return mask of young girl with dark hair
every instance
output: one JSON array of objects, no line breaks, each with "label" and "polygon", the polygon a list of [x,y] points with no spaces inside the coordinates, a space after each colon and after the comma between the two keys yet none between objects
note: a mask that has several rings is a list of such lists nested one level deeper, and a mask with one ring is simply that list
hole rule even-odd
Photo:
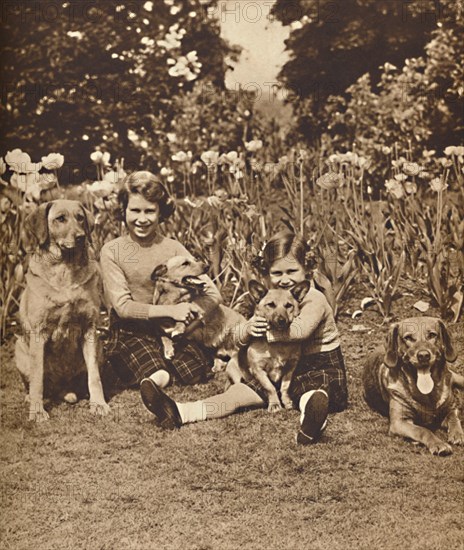
[{"label": "young girl with dark hair", "polygon": [[[110,340],[106,350],[107,359],[113,370],[126,386],[138,385],[143,378],[148,378],[161,387],[166,387],[173,379],[187,385],[205,381],[214,359],[212,352],[191,341],[183,340],[177,342],[175,355],[170,362],[165,359],[160,338],[159,319],[166,318],[188,323],[203,313],[197,305],[189,303],[168,306],[153,305],[153,285],[150,275],[156,267],[175,255],[192,256],[178,241],[165,237],[160,233],[159,224],[167,219],[174,212],[175,206],[164,187],[152,173],[145,171],[131,173],[124,181],[118,197],[128,234],[104,244],[101,251],[101,268],[106,300],[110,310]],[[221,300],[220,293],[211,280],[204,274],[206,294],[211,297],[214,304],[219,304]]]},{"label": "young girl with dark hair", "polygon": [[[347,407],[348,396],[345,366],[332,308],[323,293],[313,285],[303,300],[299,316],[291,324],[287,340],[301,343],[302,354],[290,386],[289,393],[296,407],[301,413],[297,442],[303,444],[315,443],[326,426],[328,413],[342,411]],[[179,403],[174,401],[161,390],[154,380],[146,379],[141,383],[141,394],[146,407],[167,427],[177,428],[186,423],[224,417],[246,407],[266,407],[266,396],[261,386],[256,381],[232,384],[224,393],[195,402]],[[270,239],[254,263],[265,277],[269,288],[290,288],[307,278],[307,258],[308,248],[303,241],[290,232],[281,232]],[[282,336],[269,332],[266,319],[254,315],[249,321],[238,326],[236,336],[238,345],[246,346],[252,338],[266,338],[270,341],[278,341]]]}]

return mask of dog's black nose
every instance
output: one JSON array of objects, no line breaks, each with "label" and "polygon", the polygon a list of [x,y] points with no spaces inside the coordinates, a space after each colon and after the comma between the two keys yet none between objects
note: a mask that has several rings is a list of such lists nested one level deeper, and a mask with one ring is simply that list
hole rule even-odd
[{"label": "dog's black nose", "polygon": [[431,356],[431,353],[427,350],[422,350],[417,352],[417,356],[418,360],[422,362],[426,362],[430,360]]},{"label": "dog's black nose", "polygon": [[288,324],[286,319],[281,317],[281,318],[276,319],[276,324],[279,329],[283,329],[287,327],[287,323]]}]

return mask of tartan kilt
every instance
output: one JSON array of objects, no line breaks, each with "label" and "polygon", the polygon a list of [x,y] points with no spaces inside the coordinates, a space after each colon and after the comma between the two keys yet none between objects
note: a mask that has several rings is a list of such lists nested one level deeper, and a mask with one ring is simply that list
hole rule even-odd
[{"label": "tartan kilt", "polygon": [[[292,379],[289,390],[289,394],[294,404],[295,408],[299,409],[299,401],[302,395],[311,390],[322,389],[326,391],[329,397],[329,412],[339,412],[347,408],[348,398],[346,371],[343,356],[340,347],[333,350],[301,357]],[[262,387],[256,380],[252,380],[245,383],[251,388],[267,403],[267,396]],[[280,390],[280,382],[278,387]]]},{"label": "tartan kilt", "polygon": [[104,348],[107,365],[112,369],[123,385],[127,387],[136,386],[146,377],[161,369],[168,371],[174,382],[191,385],[207,381],[214,363],[214,352],[198,343],[182,338],[176,339],[174,343],[175,355],[171,360],[165,359],[160,330],[150,321],[131,321],[119,319],[112,311],[110,318],[110,336]]}]

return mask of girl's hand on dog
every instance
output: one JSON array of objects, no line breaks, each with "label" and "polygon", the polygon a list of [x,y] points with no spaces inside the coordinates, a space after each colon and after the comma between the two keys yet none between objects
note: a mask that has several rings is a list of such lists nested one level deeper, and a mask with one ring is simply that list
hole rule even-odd
[{"label": "girl's hand on dog", "polygon": [[268,322],[265,318],[257,315],[255,315],[249,319],[245,326],[246,336],[251,337],[264,337],[269,327]]},{"label": "girl's hand on dog", "polygon": [[191,303],[181,303],[170,307],[170,316],[176,321],[181,322],[188,323],[196,318],[200,318],[204,316],[204,311],[197,304]]}]

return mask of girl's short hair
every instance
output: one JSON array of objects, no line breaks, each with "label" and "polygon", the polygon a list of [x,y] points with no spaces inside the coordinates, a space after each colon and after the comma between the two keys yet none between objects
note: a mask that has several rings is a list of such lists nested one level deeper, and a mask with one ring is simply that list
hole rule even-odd
[{"label": "girl's short hair", "polygon": [[305,242],[303,238],[286,229],[275,234],[266,244],[258,256],[253,260],[252,264],[262,275],[267,276],[273,263],[292,254],[299,263],[307,270],[311,270],[313,266],[312,263],[312,256],[309,245]]},{"label": "girl's short hair", "polygon": [[169,195],[165,187],[154,174],[148,171],[137,171],[128,175],[124,180],[118,194],[118,199],[121,210],[122,219],[125,220],[125,214],[128,204],[130,195],[135,194],[141,195],[145,199],[150,202],[159,204],[160,221],[165,221],[172,215],[175,210],[175,205],[174,201]]}]

